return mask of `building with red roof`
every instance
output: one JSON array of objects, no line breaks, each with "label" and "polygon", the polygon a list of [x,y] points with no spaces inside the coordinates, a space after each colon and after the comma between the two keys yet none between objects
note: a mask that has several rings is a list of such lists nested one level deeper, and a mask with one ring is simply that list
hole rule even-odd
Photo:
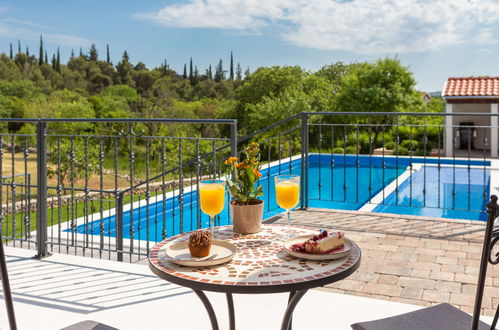
[{"label": "building with red roof", "polygon": [[[454,149],[485,149],[490,150],[490,157],[498,157],[498,114],[499,92],[499,77],[480,76],[478,77],[452,77],[447,80],[443,89],[442,96],[446,102],[446,113],[462,113],[463,115],[446,116],[446,124],[445,153],[448,157],[452,156]],[[475,115],[477,114],[488,114],[486,115]]]}]

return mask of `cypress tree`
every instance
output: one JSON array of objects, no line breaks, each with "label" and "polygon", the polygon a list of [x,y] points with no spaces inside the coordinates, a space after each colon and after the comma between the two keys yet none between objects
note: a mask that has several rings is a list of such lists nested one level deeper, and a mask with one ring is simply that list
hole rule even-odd
[{"label": "cypress tree", "polygon": [[211,81],[213,79],[212,68],[211,64],[209,66],[208,73],[208,77]]},{"label": "cypress tree", "polygon": [[223,63],[221,59],[220,58],[219,62],[216,67],[215,72],[214,80],[217,82],[221,82],[221,81],[225,80],[225,72],[223,69]]},{"label": "cypress tree", "polygon": [[194,67],[193,80],[194,84],[198,82],[199,80],[199,72],[197,66]]},{"label": "cypress tree", "polygon": [[97,61],[98,59],[98,52],[96,48],[95,44],[92,44],[89,53],[89,60],[92,61]]},{"label": "cypress tree", "polygon": [[56,56],[54,53],[51,61],[51,62],[53,70],[56,70]]},{"label": "cypress tree", "polygon": [[250,73],[250,69],[248,65],[247,70],[246,68],[244,75],[245,73],[245,79],[249,77]]},{"label": "cypress tree", "polygon": [[46,49],[45,51],[45,61],[44,62],[48,64],[49,62],[48,61],[48,57]]},{"label": "cypress tree", "polygon": [[122,61],[130,62],[129,61],[129,56],[126,50],[125,50],[122,57]]},{"label": "cypress tree", "polygon": [[111,64],[110,55],[109,46],[107,43],[106,48],[107,52],[106,57],[106,62],[109,64]]},{"label": "cypress tree", "polygon": [[230,63],[230,79],[233,80],[234,80],[234,72],[233,57],[233,53],[231,50]]},{"label": "cypress tree", "polygon": [[43,47],[43,42],[42,35],[40,35],[40,41],[39,58],[39,65],[42,65],[43,63],[43,54],[44,56]]},{"label": "cypress tree", "polygon": [[18,53],[16,54],[20,54],[21,52],[21,44],[19,38],[18,41]]},{"label": "cypress tree", "polygon": [[82,57],[83,55],[82,48],[80,47],[79,57]]},{"label": "cypress tree", "polygon": [[74,57],[74,51],[72,48],[70,58],[71,59],[75,58]]},{"label": "cypress tree", "polygon": [[183,77],[183,79],[186,79],[187,77],[187,68],[186,64],[184,64]]},{"label": "cypress tree", "polygon": [[190,58],[189,73],[189,79],[192,84],[193,81],[193,64],[192,57]]},{"label": "cypress tree", "polygon": [[11,42],[10,45],[10,59],[13,59],[13,47]]},{"label": "cypress tree", "polygon": [[238,64],[237,62],[236,73],[236,79],[237,81],[241,81],[242,79],[242,69],[239,62]]},{"label": "cypress tree", "polygon": [[27,45],[26,48],[26,54],[28,58],[30,56],[29,51],[29,49]]},{"label": "cypress tree", "polygon": [[57,49],[56,67],[56,69],[59,73],[60,71],[60,55],[59,46]]}]

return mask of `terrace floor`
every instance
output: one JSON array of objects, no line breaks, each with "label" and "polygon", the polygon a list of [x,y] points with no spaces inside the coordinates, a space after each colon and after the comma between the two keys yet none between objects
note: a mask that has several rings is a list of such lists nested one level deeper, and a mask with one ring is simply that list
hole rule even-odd
[{"label": "terrace floor", "polygon": [[[352,211],[338,211],[322,209],[311,209],[307,211],[295,211],[292,215],[293,224],[343,231],[361,247],[363,255],[361,268],[347,279],[319,290],[311,290],[298,305],[293,321],[294,329],[308,329],[319,320],[323,324],[324,315],[335,324],[334,329],[349,329],[351,323],[399,314],[442,302],[449,302],[467,312],[472,312],[485,223],[475,221],[427,218]],[[18,321],[20,329],[56,329],[86,319],[94,319],[122,329],[209,329],[209,319],[199,299],[189,290],[166,282],[153,275],[144,263],[132,264],[60,254],[41,260],[32,259],[33,251],[7,247],[8,264]],[[285,294],[239,295],[234,296],[238,329],[274,329],[279,327],[287,299]],[[489,268],[482,315],[492,315],[492,306],[499,304],[499,269]],[[222,330],[228,323],[224,294],[207,293],[217,310]],[[5,314],[0,312],[0,329],[8,328]],[[284,216],[275,216],[270,222],[284,223]],[[5,307],[0,300],[0,309]],[[490,322],[490,316],[484,319]]]},{"label": "terrace floor", "polygon": [[[292,223],[312,227],[345,231],[347,236],[355,241],[362,250],[362,263],[359,270],[344,280],[328,286],[324,289],[333,292],[426,306],[448,302],[468,313],[472,312],[476,290],[485,223],[478,221],[445,219],[351,211],[340,211],[325,209],[311,209],[307,211],[297,211],[292,213]],[[499,304],[499,268],[490,266],[488,270],[482,314],[491,316],[496,311],[491,308]],[[284,216],[272,218],[272,222],[285,223]]]}]

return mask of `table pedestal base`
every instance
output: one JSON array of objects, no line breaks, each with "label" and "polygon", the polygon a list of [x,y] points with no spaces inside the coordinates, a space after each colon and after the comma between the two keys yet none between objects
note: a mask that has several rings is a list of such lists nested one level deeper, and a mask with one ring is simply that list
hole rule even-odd
[{"label": "table pedestal base", "polygon": [[[292,330],[292,316],[295,308],[298,303],[308,290],[299,290],[290,292],[288,303],[281,325],[281,330]],[[209,300],[203,291],[199,290],[193,290],[200,299],[205,307],[208,313],[213,330],[219,330],[218,322],[213,308]],[[228,309],[230,330],[235,330],[235,320],[233,298],[231,293],[226,293]]]}]

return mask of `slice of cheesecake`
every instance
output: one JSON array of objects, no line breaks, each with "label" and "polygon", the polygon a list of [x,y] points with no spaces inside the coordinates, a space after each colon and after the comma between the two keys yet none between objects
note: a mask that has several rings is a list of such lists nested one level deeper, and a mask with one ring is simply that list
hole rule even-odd
[{"label": "slice of cheesecake", "polygon": [[323,231],[318,235],[316,235],[306,241],[302,243],[295,244],[291,246],[291,250],[298,252],[303,252],[313,254],[328,254],[340,249],[344,246],[345,242],[344,237],[344,232],[336,232],[329,235],[327,231]]}]

